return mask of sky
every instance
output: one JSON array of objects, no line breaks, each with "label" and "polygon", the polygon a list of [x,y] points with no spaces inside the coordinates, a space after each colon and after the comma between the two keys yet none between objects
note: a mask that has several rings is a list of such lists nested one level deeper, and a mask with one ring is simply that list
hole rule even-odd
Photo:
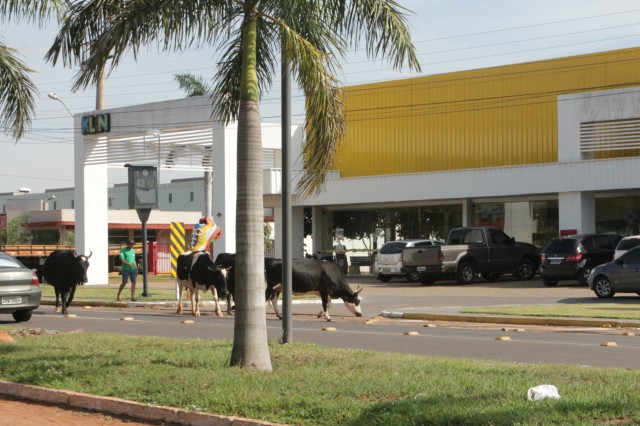
[{"label": "sky", "polygon": [[[422,69],[420,73],[411,72],[407,69],[393,70],[387,62],[368,59],[362,49],[353,48],[342,62],[338,77],[345,86],[510,64],[640,46],[640,4],[635,0],[538,0],[534,2],[521,0],[399,0],[400,4],[410,10],[407,21]],[[84,91],[72,92],[71,88],[76,69],[64,69],[61,64],[53,67],[43,59],[58,30],[53,22],[44,29],[25,23],[3,25],[0,29],[0,37],[5,44],[17,50],[21,60],[35,71],[31,76],[38,89],[36,115],[26,136],[17,143],[8,135],[0,133],[0,193],[14,192],[19,188],[28,188],[37,193],[47,189],[73,188],[73,122],[65,106],[74,114],[92,111],[95,107],[95,88],[91,87]],[[106,82],[105,109],[181,98],[185,95],[173,78],[175,74],[190,73],[209,80],[215,71],[215,51],[211,47],[180,53],[158,52],[154,46],[140,54],[136,62],[131,55],[115,69],[110,69]],[[280,79],[278,70],[272,88],[262,95],[261,112],[264,121],[280,122]],[[292,94],[292,122],[301,125],[304,116],[303,99],[294,87]],[[109,169],[109,186],[127,181],[125,170]],[[201,176],[201,173],[163,172],[162,181],[191,176]],[[52,100],[46,95],[55,92],[62,102]]]}]

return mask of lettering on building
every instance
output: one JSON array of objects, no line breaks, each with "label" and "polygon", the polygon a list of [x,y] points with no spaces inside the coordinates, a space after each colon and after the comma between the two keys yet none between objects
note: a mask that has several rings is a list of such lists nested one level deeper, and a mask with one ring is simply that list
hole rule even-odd
[{"label": "lettering on building", "polygon": [[82,135],[110,132],[110,113],[101,114],[82,116],[81,121]]}]

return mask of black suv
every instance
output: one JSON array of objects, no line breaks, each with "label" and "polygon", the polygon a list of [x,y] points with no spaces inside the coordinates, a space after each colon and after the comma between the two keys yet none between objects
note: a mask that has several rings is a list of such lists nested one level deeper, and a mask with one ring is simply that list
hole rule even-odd
[{"label": "black suv", "polygon": [[592,268],[599,265],[613,260],[615,248],[622,237],[614,234],[582,234],[562,237],[550,240],[541,252],[541,259],[540,274],[545,285],[554,286],[561,280],[576,280],[585,285]]}]

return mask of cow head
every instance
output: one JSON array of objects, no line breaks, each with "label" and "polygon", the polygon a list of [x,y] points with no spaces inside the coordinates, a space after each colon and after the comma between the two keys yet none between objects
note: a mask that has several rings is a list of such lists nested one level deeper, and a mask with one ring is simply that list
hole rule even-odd
[{"label": "cow head", "polygon": [[89,266],[89,262],[88,259],[93,255],[91,250],[89,256],[81,255],[76,256],[76,263],[73,268],[73,273],[75,277],[75,282],[82,284],[88,282],[87,274],[87,270]]},{"label": "cow head", "polygon": [[222,269],[221,269],[214,265],[213,276],[213,284],[219,297],[226,297],[229,293],[227,285],[227,281]]},{"label": "cow head", "polygon": [[359,297],[359,293],[363,290],[360,286],[357,290],[347,297],[343,298],[346,308],[354,315],[358,317],[362,316],[361,308],[360,306],[361,300]]}]

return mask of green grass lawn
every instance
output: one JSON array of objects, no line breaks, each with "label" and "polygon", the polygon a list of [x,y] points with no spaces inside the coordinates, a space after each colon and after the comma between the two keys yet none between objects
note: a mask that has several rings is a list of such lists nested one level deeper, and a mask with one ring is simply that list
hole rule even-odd
[{"label": "green grass lawn", "polygon": [[604,303],[570,304],[537,305],[525,306],[508,306],[492,307],[470,308],[462,309],[458,312],[465,313],[492,314],[501,315],[524,316],[549,317],[591,318],[612,319],[640,320],[640,298],[637,303]]},{"label": "green grass lawn", "polygon": [[[114,301],[116,297],[120,280],[119,282],[107,285],[95,286],[77,286],[74,298],[74,301],[91,300],[99,300]],[[158,288],[148,285],[149,297],[141,297],[143,290],[143,285],[140,280],[136,286],[136,298],[141,301],[176,301],[175,289],[162,288]],[[55,300],[55,294],[54,289],[51,285],[41,284],[43,298],[47,298]],[[131,295],[130,290],[130,283],[128,283],[121,295],[123,301],[129,300]],[[189,300],[185,292],[182,299]]]},{"label": "green grass lawn", "polygon": [[[0,378],[9,381],[77,391],[202,412],[240,416],[296,425],[533,425],[638,424],[640,420],[640,372],[634,370],[594,368],[581,366],[518,364],[490,361],[476,361],[325,348],[306,344],[270,344],[273,372],[252,372],[228,366],[231,347],[230,341],[189,340],[90,333],[71,333],[31,337],[15,337],[17,343],[0,345]],[[562,399],[531,402],[526,397],[528,388],[542,384],[552,384],[558,387]]]}]

